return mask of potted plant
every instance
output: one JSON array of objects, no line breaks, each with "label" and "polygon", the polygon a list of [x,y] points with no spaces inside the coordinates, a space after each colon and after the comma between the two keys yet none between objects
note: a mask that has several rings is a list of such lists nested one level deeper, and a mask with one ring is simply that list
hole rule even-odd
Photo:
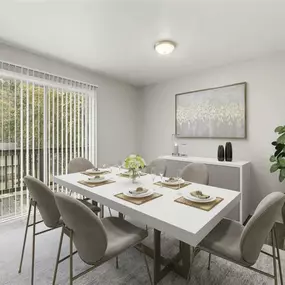
[{"label": "potted plant", "polygon": [[[272,144],[275,148],[275,152],[274,153],[270,158],[270,162],[274,163],[270,166],[270,172],[273,173],[278,171],[279,173],[279,182],[283,182],[285,178],[285,126],[278,126],[275,130],[275,131],[278,135],[276,141],[273,141]],[[284,249],[285,228],[284,224],[276,223],[277,238],[277,242],[280,248]],[[283,214],[283,218],[285,213],[285,208],[284,206],[282,210]]]},{"label": "potted plant", "polygon": [[125,159],[124,166],[127,170],[128,168],[130,179],[131,177],[134,184],[136,182],[136,178],[139,176],[139,172],[146,166],[145,160],[139,155],[131,154]]}]

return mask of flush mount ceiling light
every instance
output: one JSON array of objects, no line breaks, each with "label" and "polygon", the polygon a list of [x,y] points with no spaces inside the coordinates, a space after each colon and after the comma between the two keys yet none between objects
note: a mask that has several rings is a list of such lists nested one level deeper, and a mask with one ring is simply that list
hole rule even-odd
[{"label": "flush mount ceiling light", "polygon": [[154,46],[154,48],[159,54],[166,55],[171,54],[174,50],[177,44],[172,41],[168,40],[158,41]]}]

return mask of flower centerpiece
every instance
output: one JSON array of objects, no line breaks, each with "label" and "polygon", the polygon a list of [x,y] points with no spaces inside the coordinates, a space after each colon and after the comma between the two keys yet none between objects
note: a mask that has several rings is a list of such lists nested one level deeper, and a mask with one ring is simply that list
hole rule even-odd
[{"label": "flower centerpiece", "polygon": [[130,179],[131,177],[134,184],[136,180],[136,179],[139,175],[140,171],[146,166],[145,160],[139,155],[131,154],[125,159],[124,166],[127,170],[128,168]]}]

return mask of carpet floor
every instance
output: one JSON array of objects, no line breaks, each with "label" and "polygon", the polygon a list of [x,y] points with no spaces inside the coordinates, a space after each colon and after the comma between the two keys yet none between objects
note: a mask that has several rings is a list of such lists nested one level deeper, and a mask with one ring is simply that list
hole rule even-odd
[{"label": "carpet floor", "polygon": [[[31,246],[32,236],[29,231],[22,273],[18,275],[18,269],[25,225],[25,220],[16,220],[16,221],[0,224],[0,285],[26,285],[30,284],[31,252]],[[207,270],[207,259],[208,255],[201,251],[196,257],[194,261],[192,278],[190,284],[193,285],[251,285],[261,285],[274,284],[273,280],[269,278],[216,257],[212,258],[211,271]],[[136,285],[149,284],[147,272],[144,264],[143,257],[136,249],[130,249],[119,256],[119,269],[115,269],[115,260],[111,260],[84,276],[74,282],[75,285],[124,285],[122,284]],[[60,233],[60,229],[58,229],[36,237],[35,285],[39,284],[48,285],[52,284],[52,280]],[[162,253],[166,256],[172,256],[178,249],[178,242],[174,239],[168,236],[162,235]],[[68,284],[69,265],[68,260],[60,264],[58,272],[57,284]],[[255,267],[273,273],[272,259],[265,255],[261,254]],[[173,273],[169,273],[159,284],[164,285],[178,285],[186,284],[185,280]],[[81,261],[77,254],[74,258],[74,268],[75,274],[89,267]],[[65,237],[62,252],[62,256],[68,254],[68,238]],[[152,234],[150,229],[150,237],[144,242],[150,246],[152,245]],[[281,257],[285,268],[285,253],[281,250]],[[148,262],[152,271],[152,260],[148,257]],[[269,251],[272,249],[268,246],[264,246],[264,250]],[[39,225],[38,230],[44,229],[44,225]]]}]

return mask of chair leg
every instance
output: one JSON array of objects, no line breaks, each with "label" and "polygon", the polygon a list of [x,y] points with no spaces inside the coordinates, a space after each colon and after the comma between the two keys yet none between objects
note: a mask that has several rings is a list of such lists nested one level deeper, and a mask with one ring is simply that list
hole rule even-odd
[{"label": "chair leg", "polygon": [[112,209],[108,208],[110,216],[111,218],[112,216],[111,210]]},{"label": "chair leg", "polygon": [[194,251],[192,246],[191,245],[189,251],[190,257],[190,263],[189,270],[187,278],[187,280],[186,284],[189,284],[191,280],[192,270],[194,255]]},{"label": "chair leg", "polygon": [[210,253],[209,252],[208,263],[208,270],[212,269],[211,268],[211,258],[212,254]]},{"label": "chair leg", "polygon": [[52,284],[55,285],[56,281],[57,274],[58,268],[60,257],[62,245],[64,232],[64,227],[63,225],[61,234],[60,238],[59,247],[57,256],[55,269],[54,273],[53,282]]},{"label": "chair leg", "polygon": [[25,249],[26,243],[27,234],[28,230],[28,227],[30,219],[31,209],[32,205],[31,200],[30,200],[28,212],[28,215],[26,223],[24,238],[22,250],[20,262],[18,273],[21,273],[23,260],[24,256]]},{"label": "chair leg", "polygon": [[73,233],[74,232],[70,231],[70,283],[68,284],[72,285],[73,283]]},{"label": "chair leg", "polygon": [[277,254],[277,257],[279,269],[280,279],[281,285],[283,285],[283,279],[282,268],[280,254],[279,247],[277,241],[277,239],[276,230],[274,226],[273,231],[275,242]]},{"label": "chair leg", "polygon": [[149,277],[150,283],[151,285],[153,284],[151,274],[147,260],[144,248],[143,244],[142,246],[142,250],[144,258],[145,266],[146,264],[147,272]]},{"label": "chair leg", "polygon": [[274,284],[276,285],[278,284],[277,277],[277,272],[276,259],[275,248],[276,244],[275,246],[275,241],[273,232],[273,228],[271,231],[272,247],[273,261],[274,277]]},{"label": "chair leg", "polygon": [[120,268],[119,267],[119,259],[117,255],[116,257],[116,269]]},{"label": "chair leg", "polygon": [[31,284],[33,285],[34,283],[34,275],[35,259],[35,246],[36,230],[36,205],[34,205],[34,211],[33,215],[34,213],[33,222],[33,234],[32,251],[32,260],[31,277]]},{"label": "chair leg", "polygon": [[100,218],[104,218],[104,205],[101,205],[100,207],[101,209],[100,214]]}]

